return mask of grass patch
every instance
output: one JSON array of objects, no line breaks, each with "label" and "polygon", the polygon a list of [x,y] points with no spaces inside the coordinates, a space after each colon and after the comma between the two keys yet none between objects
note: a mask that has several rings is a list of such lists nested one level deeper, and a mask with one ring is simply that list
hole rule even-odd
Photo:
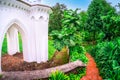
[{"label": "grass patch", "polygon": [[[2,46],[2,55],[7,54],[8,49],[7,51],[8,48],[7,45],[7,36],[5,35]],[[19,44],[19,48],[21,53],[23,51],[22,44],[22,39],[20,34],[18,34]]]},{"label": "grass patch", "polygon": [[7,52],[7,39],[6,35],[5,35],[2,45],[2,55],[6,54]]},{"label": "grass patch", "polygon": [[19,42],[19,46],[20,52],[23,52],[23,47],[22,42],[22,38],[20,34],[18,34]]}]

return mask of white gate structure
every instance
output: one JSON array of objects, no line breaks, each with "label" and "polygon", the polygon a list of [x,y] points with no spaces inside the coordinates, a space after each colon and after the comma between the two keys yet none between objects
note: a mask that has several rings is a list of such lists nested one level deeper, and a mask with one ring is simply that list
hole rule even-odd
[{"label": "white gate structure", "polygon": [[[33,3],[28,2],[21,0],[0,0],[0,51],[0,73],[1,71],[1,58],[2,44],[4,39],[5,33],[7,36],[8,49],[8,53],[9,55],[13,55],[17,52],[19,52],[18,31],[21,34],[23,46],[23,57],[24,61],[31,62],[35,62],[40,63],[41,61],[45,61],[44,62],[48,60],[48,29],[49,15],[52,11],[51,7],[47,6],[48,5],[43,5],[39,3],[38,5],[37,1],[39,0],[33,1]],[[40,3],[40,0],[39,1]]]}]

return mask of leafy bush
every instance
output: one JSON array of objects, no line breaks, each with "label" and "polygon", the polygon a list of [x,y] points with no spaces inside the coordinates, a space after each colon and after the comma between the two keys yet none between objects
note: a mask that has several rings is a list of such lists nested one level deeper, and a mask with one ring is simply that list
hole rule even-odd
[{"label": "leafy bush", "polygon": [[105,79],[109,80],[107,79],[112,80],[120,80],[120,57],[119,59],[120,55],[120,38],[117,39],[113,40],[115,41],[105,42],[104,42],[97,44],[98,45],[91,50],[91,55],[94,57],[98,67],[100,71],[100,73],[104,80]]},{"label": "leafy bush", "polygon": [[65,75],[63,72],[59,71],[54,71],[56,72],[52,72],[52,74],[50,76],[49,80],[70,80],[69,77],[70,76]]},{"label": "leafy bush", "polygon": [[74,74],[72,73],[68,75],[70,79],[71,80],[80,80],[84,75],[85,77],[86,72],[85,68],[81,68],[83,69],[78,69],[77,73],[78,71],[78,74]]},{"label": "leafy bush", "polygon": [[49,58],[50,59],[51,59],[56,49],[55,49],[53,44],[53,40],[49,40],[48,43],[48,50],[49,56],[48,54]]},{"label": "leafy bush", "polygon": [[80,28],[81,30],[80,25],[80,18],[81,20],[80,14],[77,13],[78,9],[74,10],[76,11],[70,10],[65,10],[64,13],[64,18],[62,19],[62,23],[61,23],[63,27],[62,28],[60,31],[55,30],[51,32],[53,33],[49,34],[53,37],[54,41],[54,45],[57,50],[61,50],[64,46],[73,47],[77,45],[80,45],[82,41],[82,34],[80,32]]},{"label": "leafy bush", "polygon": [[72,74],[74,73],[66,74],[62,73],[64,72],[58,71],[52,72],[50,76],[49,80],[80,80],[80,78],[82,78],[86,73],[86,72],[85,68],[81,68],[83,69],[77,69],[78,74]]},{"label": "leafy bush", "polygon": [[70,51],[71,61],[74,61],[78,59],[82,60],[83,62],[87,62],[87,59],[85,55],[85,49],[81,46],[84,34],[85,33],[81,31],[84,29],[81,25],[81,24],[84,25],[84,24],[82,23],[86,21],[86,17],[84,18],[82,18],[82,15],[86,15],[86,13],[84,12],[78,13],[78,11],[79,9],[74,10],[76,11],[70,10],[65,10],[64,13],[63,17],[64,17],[62,20],[62,26],[63,26],[61,30],[59,31],[55,30],[51,32],[53,33],[49,34],[53,37],[54,43],[54,45],[57,50],[61,50],[64,46],[68,46]]},{"label": "leafy bush", "polygon": [[120,35],[120,30],[119,32],[120,28],[119,26],[120,24],[120,16],[117,15],[114,11],[115,10],[112,10],[108,12],[106,16],[102,16],[101,18],[103,23],[103,31],[105,35],[103,39],[106,40],[111,40],[115,38],[116,37],[120,36],[119,33]]},{"label": "leafy bush", "polygon": [[88,59],[85,54],[86,51],[83,46],[77,46],[71,49],[70,50],[71,55],[70,58],[71,61],[75,61],[79,59],[80,60],[85,63],[89,62],[88,61]]}]

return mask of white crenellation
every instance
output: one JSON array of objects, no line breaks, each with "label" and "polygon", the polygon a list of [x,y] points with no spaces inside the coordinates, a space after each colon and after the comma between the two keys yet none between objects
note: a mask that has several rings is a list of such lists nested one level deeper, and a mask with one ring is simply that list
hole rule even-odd
[{"label": "white crenellation", "polygon": [[[43,6],[36,6],[30,7],[32,6],[26,5],[25,4],[18,2],[20,1],[14,1],[14,3],[10,0],[3,0],[5,1],[1,0],[0,2],[0,6],[4,8],[2,9],[1,7],[1,11],[7,11],[5,10],[9,9],[14,11],[14,9],[20,10],[24,15],[25,12],[26,15],[31,14],[32,17],[33,15],[32,13],[35,12],[39,14],[39,13],[42,14],[38,16],[40,17],[36,16],[36,14],[34,14],[34,19],[35,17],[38,21],[39,18],[40,20],[43,19],[45,21],[47,21],[49,17],[46,17],[48,13],[49,14],[50,13],[50,9],[47,8]],[[7,9],[5,9],[6,6]],[[42,15],[45,14],[46,14],[46,15]],[[9,7],[9,8],[8,9],[8,7]],[[11,8],[13,9],[10,9]],[[30,16],[30,18],[31,18],[31,17]]]},{"label": "white crenellation", "polygon": [[29,12],[30,11],[29,6],[27,6],[22,3],[23,4],[16,2],[18,1],[14,1],[14,3],[10,0],[3,0],[5,1],[0,1],[0,6],[6,7],[4,6],[14,8],[25,11]]}]

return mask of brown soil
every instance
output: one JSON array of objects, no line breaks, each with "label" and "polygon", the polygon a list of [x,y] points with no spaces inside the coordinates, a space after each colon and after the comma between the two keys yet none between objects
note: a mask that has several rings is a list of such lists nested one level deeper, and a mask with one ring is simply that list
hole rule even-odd
[{"label": "brown soil", "polygon": [[80,80],[102,80],[102,78],[99,74],[99,71],[93,58],[90,54],[87,53],[86,55],[89,60],[86,68],[86,75],[82,77],[82,79]]},{"label": "brown soil", "polygon": [[66,47],[64,48],[60,51],[56,51],[51,59],[52,60],[50,60],[46,62],[36,63],[37,62],[32,62],[28,63],[30,62],[25,62],[23,59],[23,54],[21,53],[17,53],[12,56],[7,54],[3,56],[2,57],[2,70],[5,71],[29,71],[36,70],[47,69],[48,68],[57,66],[65,64],[69,62],[69,56],[68,52],[69,54],[69,49]]},{"label": "brown soil", "polygon": [[23,61],[23,54],[22,53],[18,53],[12,56],[7,54],[3,56],[2,57],[2,70],[5,71],[26,71],[39,70],[49,68],[54,66],[56,65],[50,65],[51,63],[51,61],[43,62],[40,63],[32,62],[31,63]]}]

